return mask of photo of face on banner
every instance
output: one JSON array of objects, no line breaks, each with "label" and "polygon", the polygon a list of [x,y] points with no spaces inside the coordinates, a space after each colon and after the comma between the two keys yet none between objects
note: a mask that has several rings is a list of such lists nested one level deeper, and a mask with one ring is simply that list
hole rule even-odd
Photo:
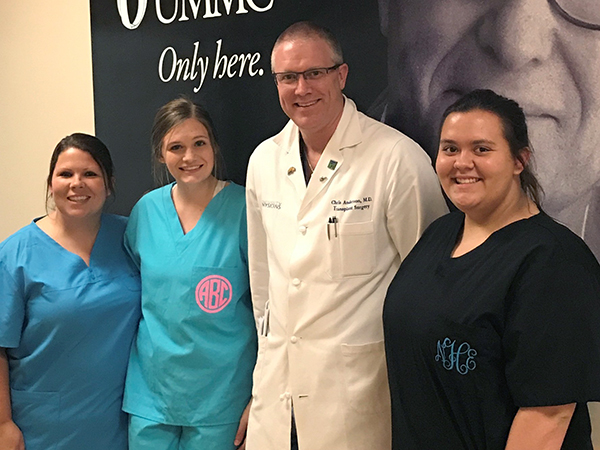
[{"label": "photo of face on banner", "polygon": [[494,0],[471,2],[460,0],[379,0],[380,26],[388,41],[388,87],[371,110],[372,115],[399,129],[419,142],[432,157],[436,154],[440,118],[445,108],[464,94],[474,89],[488,88],[517,101],[526,113],[536,160],[537,173],[545,192],[544,210],[582,236],[599,258],[600,250],[600,9],[596,0]]}]

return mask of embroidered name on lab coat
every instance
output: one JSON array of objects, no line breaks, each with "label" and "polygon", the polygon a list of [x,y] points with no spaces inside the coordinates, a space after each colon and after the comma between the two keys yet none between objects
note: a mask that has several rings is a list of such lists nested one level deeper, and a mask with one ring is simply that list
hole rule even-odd
[{"label": "embroidered name on lab coat", "polygon": [[366,195],[365,197],[349,199],[339,200],[335,199],[330,201],[333,207],[333,211],[339,212],[343,212],[357,210],[367,210],[371,207],[372,201],[372,197]]}]

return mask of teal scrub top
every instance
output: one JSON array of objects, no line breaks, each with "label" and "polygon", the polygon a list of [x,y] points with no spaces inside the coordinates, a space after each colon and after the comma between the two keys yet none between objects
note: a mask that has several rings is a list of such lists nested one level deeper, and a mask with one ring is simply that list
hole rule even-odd
[{"label": "teal scrub top", "polygon": [[66,250],[33,223],[23,228],[0,244],[0,347],[6,348],[8,358],[13,421],[22,429],[26,450],[127,450],[127,421],[121,407],[128,356],[140,315],[140,282],[138,272],[123,248],[123,235],[127,218],[111,215],[103,215],[100,229],[92,251],[89,266],[78,256]]},{"label": "teal scrub top", "polygon": [[251,395],[252,373],[256,357],[257,336],[251,303],[248,274],[245,195],[243,187],[230,183],[211,200],[195,227],[184,235],[171,196],[172,184],[147,193],[136,205],[131,214],[125,237],[126,246],[140,270],[142,278],[142,315],[137,338],[133,346],[128,371],[123,408],[126,412],[165,424],[187,426],[203,426],[237,423]]}]

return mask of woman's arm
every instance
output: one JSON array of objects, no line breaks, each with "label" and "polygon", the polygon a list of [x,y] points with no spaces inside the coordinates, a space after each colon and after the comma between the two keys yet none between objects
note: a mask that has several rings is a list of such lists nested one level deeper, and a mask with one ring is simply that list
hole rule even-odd
[{"label": "woman's arm", "polygon": [[0,450],[25,450],[22,433],[12,420],[9,383],[9,379],[8,362],[6,352],[4,348],[0,348]]},{"label": "woman's arm", "polygon": [[238,450],[244,450],[246,447],[246,441],[245,441],[248,423],[249,413],[252,404],[252,400],[251,398],[243,412],[240,420],[237,432],[235,438],[234,444]]},{"label": "woman's arm", "polygon": [[519,409],[513,420],[506,445],[506,450],[560,450],[568,427],[576,406],[575,402],[570,404],[553,406],[537,407],[523,407]]}]

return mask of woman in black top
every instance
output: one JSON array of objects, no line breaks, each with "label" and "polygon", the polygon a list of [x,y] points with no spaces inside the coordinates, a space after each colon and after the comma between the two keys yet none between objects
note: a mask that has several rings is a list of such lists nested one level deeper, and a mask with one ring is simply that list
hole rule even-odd
[{"label": "woman in black top", "polygon": [[467,94],[447,109],[443,117],[436,167],[443,189],[459,211],[443,216],[429,227],[401,267],[389,289],[384,309],[384,327],[392,403],[393,449],[480,450],[592,449],[590,423],[586,402],[600,400],[600,266],[582,240],[540,210],[540,188],[531,169],[531,153],[524,113],[517,103],[484,89]]}]

